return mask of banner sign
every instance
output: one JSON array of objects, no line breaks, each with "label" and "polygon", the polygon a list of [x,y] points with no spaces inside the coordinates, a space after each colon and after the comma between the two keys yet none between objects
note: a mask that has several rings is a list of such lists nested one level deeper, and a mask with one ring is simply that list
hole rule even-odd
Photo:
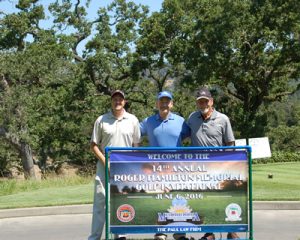
[{"label": "banner sign", "polygon": [[214,151],[161,151],[110,151],[110,164],[109,190],[110,198],[110,232],[115,233],[161,233],[196,232],[248,232],[248,159],[246,150]]}]

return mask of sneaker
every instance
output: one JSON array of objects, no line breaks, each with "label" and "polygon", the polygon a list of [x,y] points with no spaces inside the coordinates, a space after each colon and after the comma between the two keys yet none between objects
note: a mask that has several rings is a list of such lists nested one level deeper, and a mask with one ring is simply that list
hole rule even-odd
[{"label": "sneaker", "polygon": [[163,233],[156,233],[154,236],[154,240],[166,240],[167,239],[167,235]]}]

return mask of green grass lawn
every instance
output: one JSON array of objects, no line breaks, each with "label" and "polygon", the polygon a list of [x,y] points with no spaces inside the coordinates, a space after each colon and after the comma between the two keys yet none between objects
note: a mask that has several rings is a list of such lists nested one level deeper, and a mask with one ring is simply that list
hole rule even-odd
[{"label": "green grass lawn", "polygon": [[[177,194],[184,196],[185,192],[172,192],[172,196],[171,200],[167,198],[157,199],[154,197],[158,194],[145,194],[140,196],[145,196],[148,198],[131,198],[141,195],[139,194],[125,194],[127,195],[116,194],[112,199],[110,203],[111,207],[111,224],[122,225],[153,225],[157,224],[158,212],[165,214],[172,205],[172,200],[175,199]],[[238,222],[241,223],[246,223],[246,219],[247,200],[245,192],[241,191],[231,191],[225,192],[223,191],[219,193],[213,192],[202,192],[203,198],[195,199],[188,199],[187,204],[192,210],[192,212],[196,212],[200,214],[201,221],[206,224],[218,224],[222,223],[226,225],[224,209],[231,203],[237,203],[242,209],[242,218],[244,222]],[[117,219],[117,208],[123,204],[128,204],[135,207],[135,218],[129,223],[123,223]],[[170,193],[166,195],[170,196]]]},{"label": "green grass lawn", "polygon": [[[77,177],[65,179],[57,178],[38,181],[27,181],[5,180],[0,180],[0,209],[27,207],[46,206],[57,205],[80,204],[92,203],[93,199],[93,177],[83,178],[85,177]],[[253,200],[283,200],[300,201],[300,162],[293,162],[289,163],[259,164],[253,165]],[[268,174],[273,174],[273,179],[268,178]]]},{"label": "green grass lawn", "polygon": [[[253,165],[253,200],[290,200],[294,201],[296,200],[300,201],[300,162],[287,162],[285,163],[281,163],[263,164]],[[273,178],[268,178],[268,174],[273,174]]]},{"label": "green grass lawn", "polygon": [[44,206],[63,205],[91,203],[93,198],[93,177],[83,178],[85,177],[74,177],[70,178],[55,178],[39,181],[33,181],[29,180],[27,181],[5,180],[0,181],[0,209],[11,208],[33,207]]}]

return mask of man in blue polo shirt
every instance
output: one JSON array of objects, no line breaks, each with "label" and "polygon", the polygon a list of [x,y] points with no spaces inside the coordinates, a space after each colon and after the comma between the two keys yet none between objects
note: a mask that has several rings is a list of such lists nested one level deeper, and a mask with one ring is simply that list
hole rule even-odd
[{"label": "man in blue polo shirt", "polygon": [[156,106],[159,112],[143,120],[140,124],[141,136],[148,136],[149,146],[154,147],[177,147],[182,146],[182,140],[190,135],[190,130],[185,121],[182,117],[171,112],[173,105],[173,97],[171,93],[167,91],[163,91],[158,94],[157,99]]},{"label": "man in blue polo shirt", "polygon": [[173,97],[171,93],[167,91],[162,91],[157,95],[157,99],[156,106],[159,112],[143,120],[140,125],[141,136],[148,136],[149,146],[154,147],[178,147],[182,146],[182,142],[185,138],[190,136],[190,130],[185,121],[182,117],[171,112],[173,105]]}]

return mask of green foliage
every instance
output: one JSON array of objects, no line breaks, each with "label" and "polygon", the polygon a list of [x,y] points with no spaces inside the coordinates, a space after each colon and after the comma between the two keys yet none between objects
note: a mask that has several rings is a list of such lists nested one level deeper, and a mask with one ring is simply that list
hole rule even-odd
[{"label": "green foliage", "polygon": [[[51,4],[49,9],[54,18],[54,23],[51,30],[40,29],[38,22],[44,17],[43,8],[35,1],[22,1],[17,4],[18,13],[5,15],[1,19],[0,44],[2,51],[0,57],[0,73],[2,77],[0,87],[0,116],[1,143],[10,144],[10,148],[0,146],[1,156],[1,170],[7,171],[10,166],[7,151],[20,152],[19,143],[24,142],[30,146],[37,162],[43,170],[47,170],[47,159],[51,162],[73,162],[88,166],[94,159],[89,148],[89,139],[94,121],[100,115],[110,109],[110,91],[116,88],[121,88],[126,92],[130,105],[130,109],[137,112],[140,117],[148,114],[148,110],[141,105],[148,101],[144,94],[147,84],[139,84],[143,89],[135,86],[135,81],[131,81],[132,46],[137,36],[138,25],[147,12],[147,8],[123,1],[116,1],[106,8],[100,9],[98,18],[93,21],[88,20],[86,9],[88,3],[81,7],[80,2],[64,1]],[[92,28],[97,29],[93,36],[87,43],[86,51],[80,56],[77,51],[78,45],[90,36]],[[28,34],[34,36],[33,41],[25,42]],[[18,154],[13,154],[15,163],[19,160]],[[71,32],[63,30],[68,28],[73,28]],[[114,14],[110,17],[109,12]]]},{"label": "green foliage", "polygon": [[279,149],[283,151],[300,151],[300,138],[299,134],[300,130],[300,126],[293,126],[289,127],[285,125],[280,125],[275,128],[271,129],[269,133],[270,140],[272,144],[272,148],[275,149]]},{"label": "green foliage", "polygon": [[22,50],[25,48],[26,42],[25,40],[28,35],[30,35],[34,38],[36,38],[38,34],[38,25],[39,21],[45,18],[44,9],[42,5],[36,4],[37,0],[20,0],[16,7],[20,10],[18,13],[14,13],[7,15],[1,20],[0,41],[0,50],[11,48],[17,48],[18,50]]},{"label": "green foliage", "polygon": [[5,142],[2,142],[0,146],[0,177],[9,176],[10,174],[10,172],[8,170],[14,167],[18,168],[20,167],[18,161],[19,163],[19,158],[18,153],[14,152],[11,146]]},{"label": "green foliage", "polygon": [[275,163],[292,162],[298,162],[300,161],[300,157],[299,152],[294,152],[278,151],[274,151],[273,153],[272,151],[272,155],[270,158],[254,159],[253,160],[253,164],[260,164]]},{"label": "green foliage", "polygon": [[[128,111],[132,112],[141,120],[152,113],[155,108],[155,95],[160,91],[166,89],[174,93],[174,111],[187,118],[196,108],[193,93],[199,85],[208,85],[214,94],[216,108],[230,117],[237,138],[268,136],[273,150],[292,152],[299,150],[299,95],[300,45],[299,40],[300,18],[298,11],[300,2],[296,0],[279,1],[271,0],[264,1],[192,0],[164,0],[161,11],[150,14],[147,7],[123,0],[116,0],[107,6],[99,9],[95,19],[90,19],[88,15],[89,1],[54,1],[49,6],[49,16],[39,0],[18,0],[15,13],[7,14],[0,13],[0,174],[5,175],[12,166],[21,166],[20,159],[25,159],[20,147],[22,143],[31,149],[35,160],[43,170],[47,170],[47,160],[54,162],[73,162],[86,166],[95,162],[89,148],[89,139],[95,119],[110,109],[110,92],[114,89],[119,88],[125,91],[128,101]],[[41,21],[48,17],[54,20],[48,29],[42,27]],[[292,98],[285,97],[294,93]]]},{"label": "green foliage", "polygon": [[294,94],[281,102],[275,102],[269,105],[267,108],[261,109],[262,113],[267,117],[267,123],[265,124],[266,134],[269,138],[271,145],[272,150],[288,152],[300,151],[300,140],[299,136],[300,124],[300,110],[299,91]]},{"label": "green foliage", "polygon": [[[155,13],[143,23],[141,33],[142,35],[138,42],[138,51],[143,61],[144,67],[151,68],[165,67],[169,64],[173,73],[175,69],[182,69],[176,75],[177,79],[184,88],[194,89],[203,84],[218,89],[217,93],[227,99],[225,103],[220,102],[224,110],[234,122],[234,127],[241,137],[256,137],[264,134],[264,124],[267,118],[258,112],[259,107],[275,100],[281,100],[284,96],[293,93],[300,84],[290,85],[290,81],[299,78],[299,44],[298,37],[300,18],[298,13],[299,1],[294,0],[284,1],[275,1],[271,0],[258,2],[254,1],[199,1],[195,0],[183,1],[170,0],[164,2],[162,9],[159,13]],[[159,88],[163,82],[163,78],[156,81]]]}]

